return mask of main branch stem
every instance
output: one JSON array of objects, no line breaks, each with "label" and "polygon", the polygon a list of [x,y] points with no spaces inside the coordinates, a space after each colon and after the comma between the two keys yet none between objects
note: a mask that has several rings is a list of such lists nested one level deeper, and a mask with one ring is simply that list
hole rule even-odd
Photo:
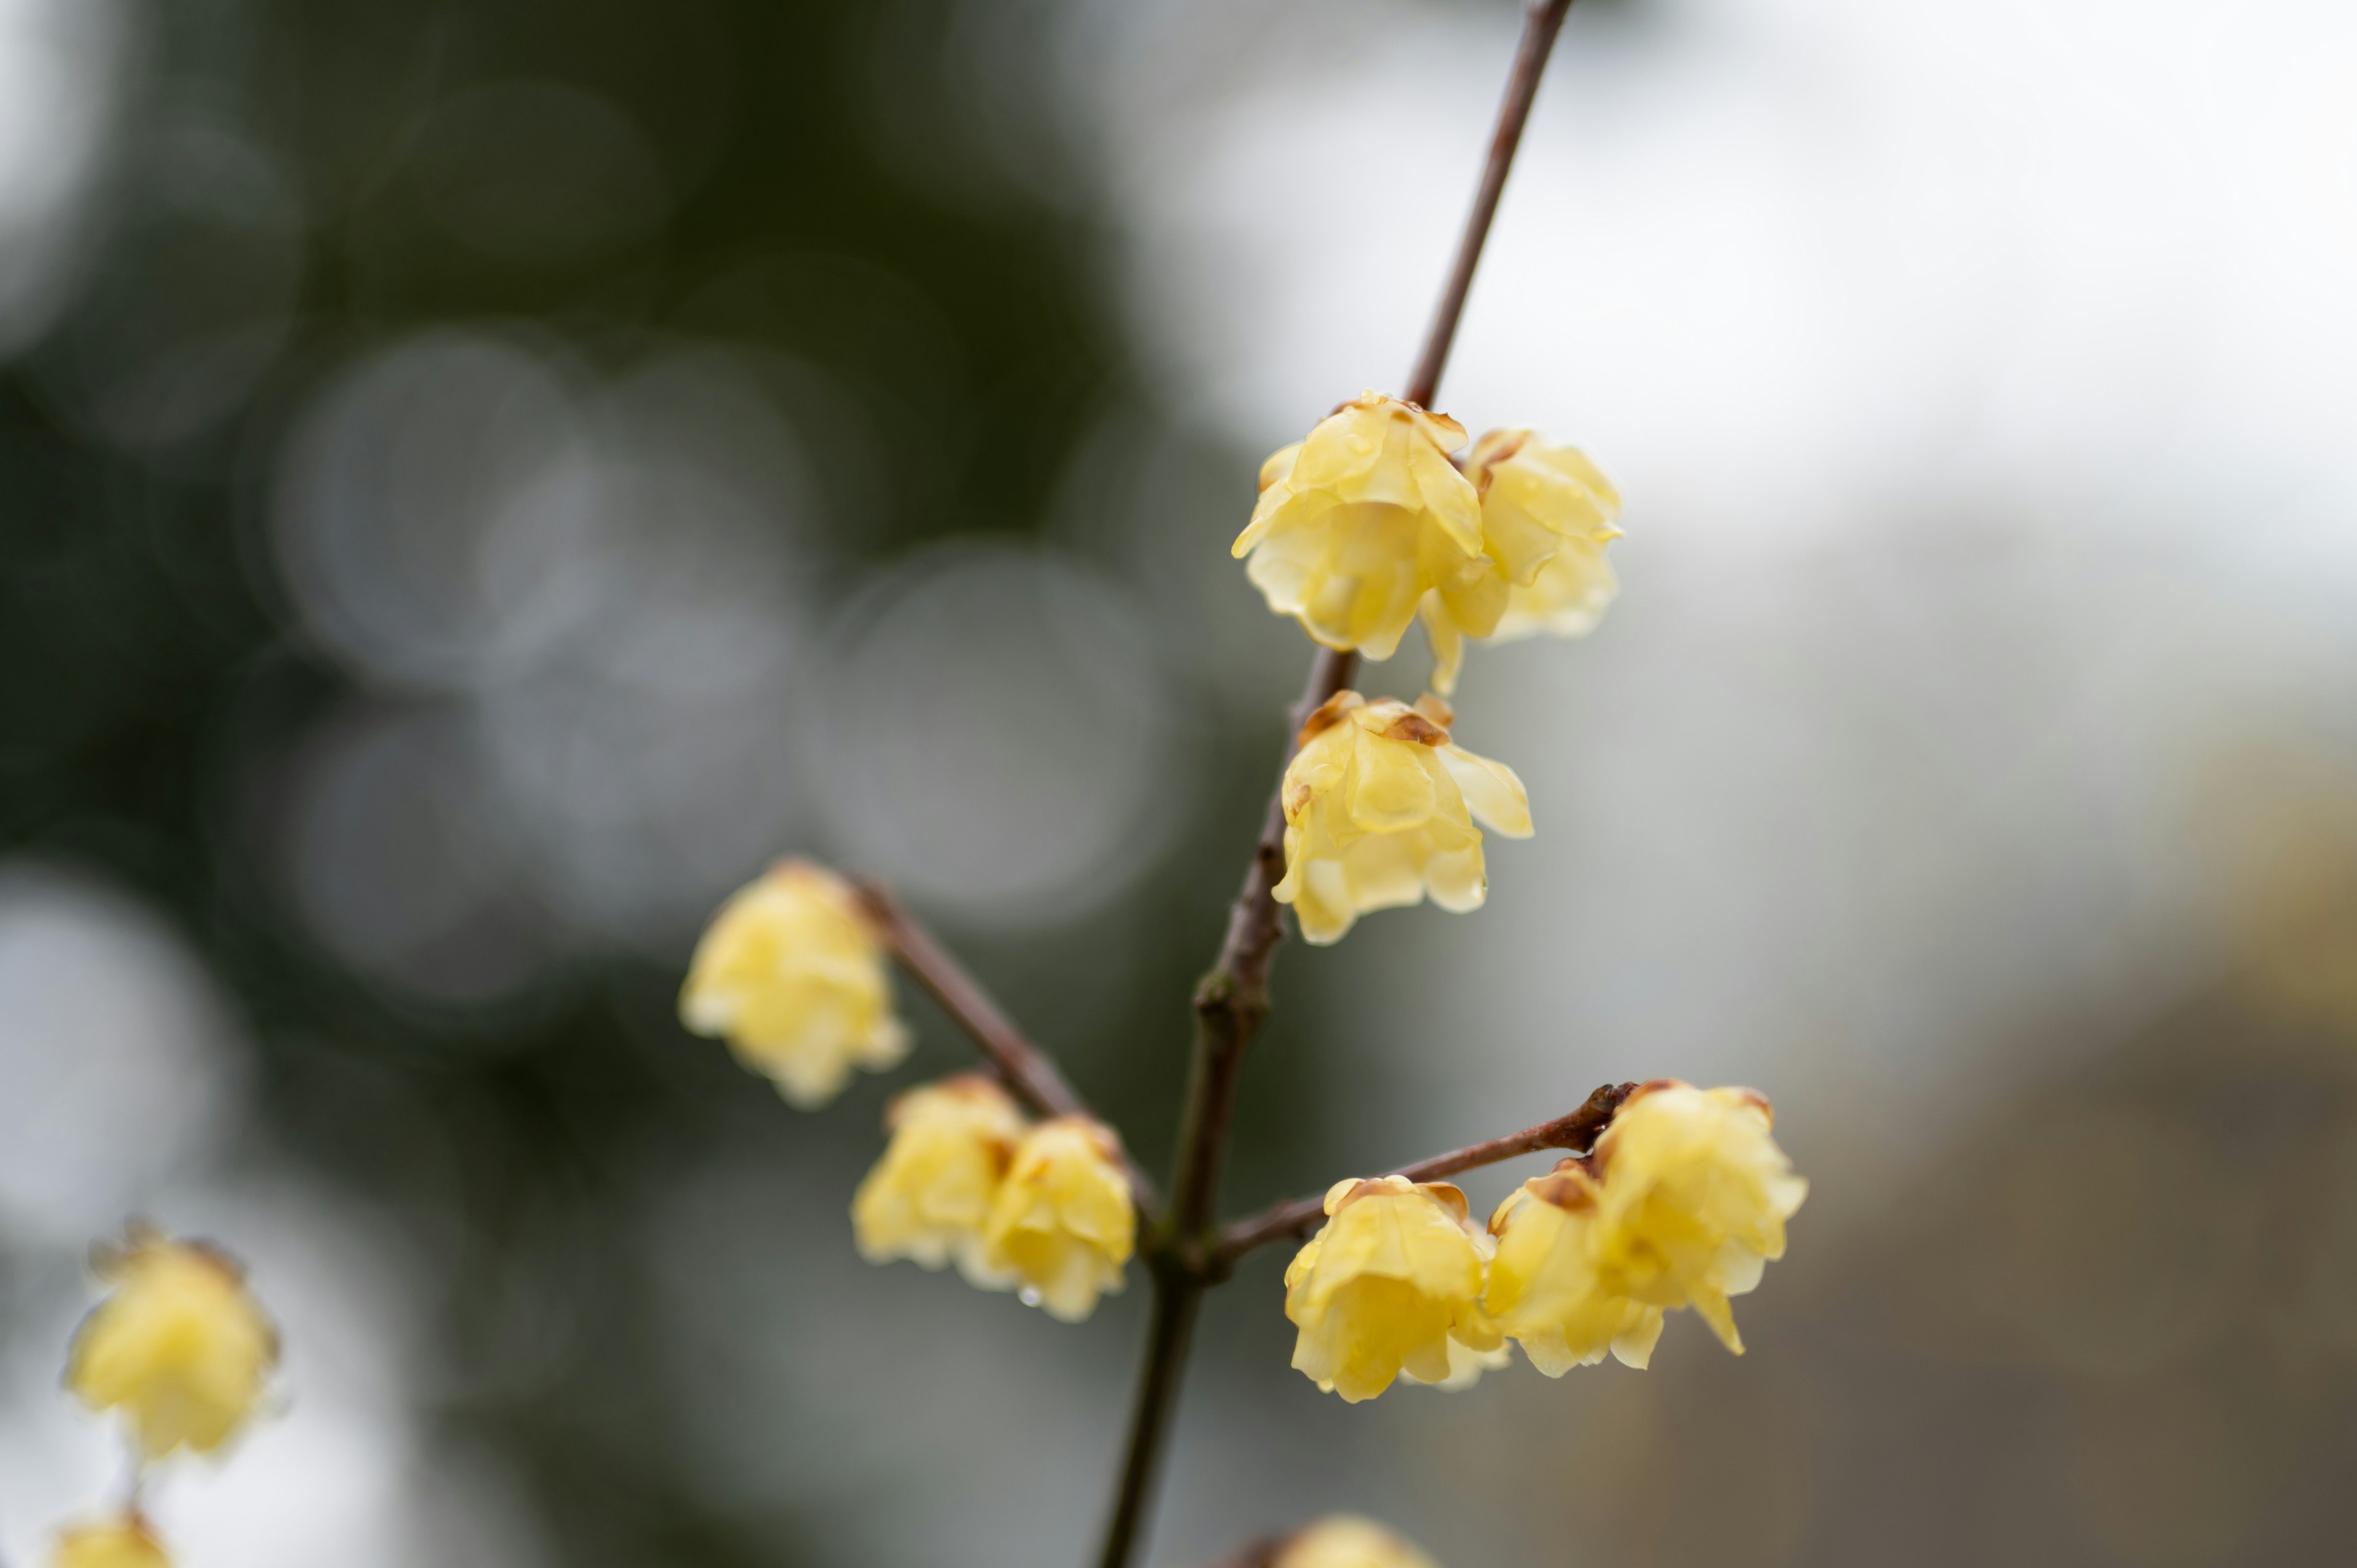
[{"label": "main branch stem", "polygon": [[[1283,925],[1271,892],[1284,875],[1283,767],[1217,959],[1197,988],[1195,1043],[1167,1230],[1150,1240],[1156,1270],[1156,1303],[1115,1501],[1100,1557],[1100,1568],[1129,1568],[1143,1531],[1201,1294],[1223,1270],[1211,1230],[1242,1063],[1269,1008],[1267,975]],[[1573,0],[1536,0],[1531,5],[1458,252],[1403,398],[1430,407],[1545,63]],[[1355,677],[1356,651],[1320,650],[1296,712],[1285,758],[1289,763],[1301,722]]]}]

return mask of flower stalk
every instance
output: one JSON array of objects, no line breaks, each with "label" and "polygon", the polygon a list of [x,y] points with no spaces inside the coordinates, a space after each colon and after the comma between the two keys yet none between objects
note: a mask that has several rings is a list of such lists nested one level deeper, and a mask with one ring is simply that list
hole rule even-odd
[{"label": "flower stalk", "polygon": [[[1587,1154],[1625,1100],[1640,1086],[1634,1083],[1600,1085],[1577,1110],[1547,1122],[1405,1165],[1387,1173],[1415,1183],[1427,1183],[1541,1150],[1558,1149],[1576,1155]],[[1245,1254],[1269,1242],[1305,1237],[1325,1220],[1324,1198],[1323,1195],[1284,1202],[1252,1219],[1231,1225],[1222,1231],[1211,1256],[1222,1272]]]},{"label": "flower stalk", "polygon": [[[875,933],[901,968],[964,1032],[1012,1093],[1041,1116],[1051,1118],[1094,1115],[1046,1052],[1032,1043],[972,974],[880,883],[856,878],[850,885]],[[1159,1219],[1159,1203],[1152,1178],[1124,1151],[1122,1156],[1142,1226],[1152,1228]]]}]

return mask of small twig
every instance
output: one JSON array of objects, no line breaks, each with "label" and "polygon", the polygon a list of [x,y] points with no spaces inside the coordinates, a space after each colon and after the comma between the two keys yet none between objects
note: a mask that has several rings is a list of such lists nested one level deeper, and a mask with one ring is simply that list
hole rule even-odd
[{"label": "small twig", "polygon": [[[1071,1086],[1051,1058],[1023,1034],[979,983],[886,888],[873,881],[854,878],[852,886],[874,928],[908,975],[957,1023],[1017,1097],[1044,1117],[1085,1116],[1101,1121]],[[1159,1220],[1159,1206],[1155,1185],[1125,1148],[1122,1155],[1141,1219],[1149,1229]]]},{"label": "small twig", "polygon": [[[1391,1173],[1418,1182],[1432,1181],[1540,1150],[1559,1149],[1586,1155],[1638,1084],[1631,1082],[1599,1086],[1578,1110],[1548,1122],[1396,1168]],[[1323,1196],[1281,1203],[1255,1218],[1227,1226],[1213,1254],[1216,1264],[1224,1267],[1259,1246],[1283,1239],[1307,1236],[1325,1219]]]}]

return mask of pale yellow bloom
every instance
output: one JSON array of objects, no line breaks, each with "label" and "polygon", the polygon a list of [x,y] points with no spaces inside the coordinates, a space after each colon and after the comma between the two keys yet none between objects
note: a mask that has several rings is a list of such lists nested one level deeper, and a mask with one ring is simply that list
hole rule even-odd
[{"label": "pale yellow bloom", "polygon": [[1425,697],[1414,708],[1392,699],[1369,703],[1356,693],[1345,691],[1321,708],[1304,727],[1305,740],[1283,778],[1286,874],[1272,896],[1293,906],[1304,940],[1319,946],[1340,940],[1361,912],[1418,903],[1428,894],[1442,908],[1460,912],[1480,907],[1488,891],[1481,835],[1473,820],[1509,838],[1527,837],[1532,832],[1526,791],[1511,768],[1450,744],[1451,713],[1437,698]]},{"label": "pale yellow bloom", "polygon": [[1432,1559],[1420,1550],[1373,1520],[1339,1514],[1320,1520],[1291,1538],[1278,1552],[1269,1568],[1438,1568]]},{"label": "pale yellow bloom", "polygon": [[909,1048],[909,1032],[894,1014],[885,955],[850,886],[832,872],[806,861],[791,858],[734,895],[718,911],[698,944],[680,1001],[682,1022],[698,1035],[724,1037],[741,1063],[772,1079],[787,1101],[805,1110],[824,1104],[841,1092],[855,1069],[885,1069],[898,1063]]},{"label": "pale yellow bloom", "polygon": [[1786,1221],[1800,1206],[1808,1189],[1771,1135],[1772,1113],[1765,1098],[1748,1089],[1702,1089],[1666,1079],[1643,1087],[1623,1105],[1598,1143],[1593,1158],[1601,1184],[1588,1236],[1597,1279],[1603,1291],[1668,1310],[1691,1305],[1732,1352],[1742,1352],[1727,1298],[1754,1290],[1768,1262],[1783,1256]]},{"label": "pale yellow bloom", "polygon": [[170,1559],[156,1538],[136,1519],[124,1521],[79,1527],[61,1534],[50,1561],[53,1568],[170,1568]]},{"label": "pale yellow bloom", "polygon": [[1575,1366],[1595,1364],[1609,1351],[1629,1366],[1644,1368],[1663,1328],[1663,1308],[1607,1292],[1599,1282],[1593,1253],[1598,1199],[1598,1185],[1573,1160],[1565,1160],[1551,1173],[1526,1182],[1508,1195],[1490,1221],[1498,1244],[1490,1266],[1484,1305],[1501,1332],[1520,1343],[1534,1367],[1549,1377],[1559,1377]]},{"label": "pale yellow bloom", "polygon": [[894,1099],[885,1116],[890,1137],[886,1153],[860,1184],[852,1207],[857,1251],[876,1264],[906,1257],[931,1270],[954,1261],[967,1280],[985,1288],[1007,1288],[1014,1276],[987,1261],[982,1230],[1027,1124],[1022,1113],[1004,1090],[989,1078],[969,1073],[910,1090]]},{"label": "pale yellow bloom", "polygon": [[1354,1403],[1377,1396],[1404,1373],[1423,1383],[1448,1384],[1453,1375],[1451,1341],[1475,1353],[1497,1351],[1503,1341],[1480,1305],[1489,1238],[1470,1226],[1462,1192],[1448,1183],[1417,1185],[1395,1176],[1339,1182],[1326,1196],[1327,1223],[1294,1259],[1286,1273],[1286,1314],[1299,1330],[1292,1365],[1325,1389]]},{"label": "pale yellow bloom", "polygon": [[1507,605],[1508,583],[1483,548],[1479,492],[1448,458],[1466,440],[1465,429],[1454,421],[1370,391],[1319,423],[1304,441],[1274,454],[1262,467],[1260,497],[1250,523],[1232,546],[1274,612],[1294,616],[1313,639],[1330,648],[1359,650],[1371,659],[1388,659],[1428,594],[1451,622],[1475,636],[1489,634]]},{"label": "pale yellow bloom", "polygon": [[1485,627],[1464,618],[1441,596],[1429,596],[1420,608],[1437,657],[1433,688],[1445,695],[1454,690],[1467,637],[1506,640],[1543,634],[1577,638],[1592,630],[1619,590],[1618,580],[1604,551],[1622,532],[1614,524],[1622,505],[1618,491],[1588,458],[1576,448],[1549,446],[1528,430],[1504,429],[1485,434],[1468,456],[1463,472],[1480,493],[1484,548],[1509,586],[1504,609]]},{"label": "pale yellow bloom", "polygon": [[67,1384],[91,1409],[120,1409],[145,1456],[158,1458],[182,1446],[210,1452],[225,1443],[256,1409],[277,1356],[276,1334],[247,1290],[242,1272],[232,1261],[209,1246],[176,1241],[141,1227],[134,1227],[124,1248],[102,1251],[97,1267],[114,1291],[85,1318],[71,1343]]},{"label": "pale yellow bloom", "polygon": [[991,1208],[985,1229],[987,1264],[1021,1281],[1023,1300],[1068,1323],[1091,1316],[1102,1294],[1118,1293],[1124,1283],[1124,1267],[1135,1251],[1135,1214],[1118,1143],[1110,1130],[1086,1117],[1066,1116],[1039,1123],[1024,1135]]}]

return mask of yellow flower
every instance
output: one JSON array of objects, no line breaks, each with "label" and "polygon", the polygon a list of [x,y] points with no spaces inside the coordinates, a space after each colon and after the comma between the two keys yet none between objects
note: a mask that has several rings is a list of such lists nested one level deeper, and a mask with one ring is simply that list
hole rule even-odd
[{"label": "yellow flower", "polygon": [[1319,423],[1304,441],[1274,454],[1262,468],[1260,497],[1250,523],[1232,546],[1274,612],[1294,616],[1312,638],[1329,648],[1360,650],[1372,659],[1388,659],[1428,594],[1468,635],[1488,635],[1506,607],[1508,584],[1483,549],[1480,495],[1448,456],[1466,441],[1465,429],[1454,421],[1370,391]]},{"label": "yellow flower", "polygon": [[1663,1308],[1606,1292],[1599,1283],[1592,1251],[1598,1198],[1597,1185],[1573,1160],[1565,1160],[1548,1175],[1532,1179],[1508,1195],[1490,1221],[1498,1244],[1491,1263],[1484,1304],[1501,1333],[1519,1342],[1534,1367],[1549,1377],[1559,1377],[1573,1367],[1598,1362],[1609,1350],[1629,1366],[1644,1368],[1663,1328]]},{"label": "yellow flower", "polygon": [[170,1558],[153,1536],[136,1518],[119,1522],[79,1527],[61,1534],[51,1560],[52,1568],[170,1568]]},{"label": "yellow flower", "polygon": [[1604,548],[1622,532],[1614,523],[1622,505],[1618,491],[1588,458],[1576,448],[1548,446],[1529,430],[1505,429],[1487,433],[1469,453],[1463,471],[1480,494],[1484,547],[1509,585],[1504,611],[1484,625],[1463,618],[1439,595],[1429,596],[1420,607],[1437,658],[1432,687],[1444,695],[1454,690],[1466,638],[1488,636],[1501,641],[1543,634],[1577,638],[1592,630],[1620,586]]},{"label": "yellow flower", "polygon": [[1021,1281],[1023,1300],[1068,1323],[1091,1316],[1101,1294],[1122,1289],[1125,1265],[1135,1250],[1135,1215],[1118,1143],[1110,1130],[1086,1117],[1066,1116],[1033,1126],[1015,1150],[1010,1168],[993,1202],[985,1228],[987,1264]]},{"label": "yellow flower", "polygon": [[1597,1278],[1603,1291],[1668,1310],[1691,1305],[1732,1352],[1742,1353],[1728,1299],[1756,1288],[1767,1262],[1784,1254],[1786,1221],[1803,1201],[1808,1187],[1771,1137],[1772,1112],[1765,1098],[1749,1090],[1725,1088],[1704,1090],[1674,1079],[1647,1084],[1625,1103],[1597,1144],[1593,1159],[1601,1181],[1589,1240]]},{"label": "yellow flower", "polygon": [[1394,1176],[1338,1183],[1326,1197],[1327,1223],[1296,1257],[1286,1272],[1286,1314],[1299,1330],[1292,1364],[1325,1390],[1355,1403],[1379,1395],[1403,1372],[1422,1383],[1447,1384],[1452,1377],[1452,1341],[1473,1352],[1494,1352],[1503,1342],[1480,1305],[1488,1237],[1470,1227],[1462,1192],[1448,1183],[1417,1185]]},{"label": "yellow flower", "polygon": [[694,1033],[725,1038],[741,1063],[774,1080],[785,1100],[802,1110],[819,1107],[841,1092],[855,1068],[880,1070],[897,1064],[908,1050],[909,1032],[894,1015],[884,954],[850,887],[837,875],[805,860],[789,859],[733,896],[717,913],[697,946],[681,997],[682,1022]]},{"label": "yellow flower", "polygon": [[856,1189],[852,1210],[858,1251],[871,1263],[906,1258],[934,1270],[954,1259],[965,1278],[983,1288],[1007,1288],[1014,1276],[986,1260],[982,1230],[1027,1125],[1020,1111],[996,1081],[972,1073],[909,1090],[894,1100],[885,1117],[891,1137],[885,1154]]},{"label": "yellow flower", "polygon": [[1269,1568],[1437,1568],[1432,1558],[1373,1520],[1339,1514],[1318,1521],[1286,1541],[1271,1563]]},{"label": "yellow flower", "polygon": [[1526,792],[1511,768],[1449,744],[1450,712],[1437,698],[1423,698],[1414,708],[1392,699],[1369,703],[1356,693],[1344,691],[1311,716],[1283,784],[1286,873],[1272,897],[1293,907],[1305,940],[1318,946],[1340,940],[1361,912],[1419,903],[1427,894],[1445,909],[1460,912],[1480,906],[1488,891],[1480,833],[1474,818],[1506,837],[1527,837],[1532,832]]},{"label": "yellow flower", "polygon": [[146,1457],[161,1457],[184,1445],[198,1452],[217,1449],[245,1422],[259,1402],[278,1351],[274,1331],[247,1291],[241,1269],[210,1246],[175,1241],[143,1227],[134,1226],[123,1248],[103,1250],[97,1260],[101,1277],[115,1287],[78,1328],[70,1354],[67,1384],[92,1410],[120,1409]]}]

